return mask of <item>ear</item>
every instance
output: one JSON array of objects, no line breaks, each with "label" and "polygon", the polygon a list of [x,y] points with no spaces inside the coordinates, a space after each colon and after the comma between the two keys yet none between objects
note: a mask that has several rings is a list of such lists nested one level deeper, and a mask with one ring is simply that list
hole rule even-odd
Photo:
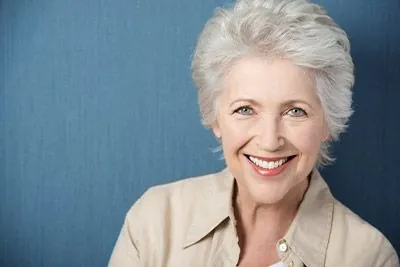
[{"label": "ear", "polygon": [[329,132],[328,127],[325,122],[324,126],[323,133],[321,141],[324,142],[330,139],[330,135]]},{"label": "ear", "polygon": [[215,122],[211,128],[214,134],[214,135],[217,139],[221,139],[221,131],[219,126],[217,122]]}]

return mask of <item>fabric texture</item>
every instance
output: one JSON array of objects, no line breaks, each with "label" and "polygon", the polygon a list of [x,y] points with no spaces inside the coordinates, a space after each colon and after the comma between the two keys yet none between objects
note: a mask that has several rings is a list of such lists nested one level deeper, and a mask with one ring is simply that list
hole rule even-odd
[{"label": "fabric texture", "polygon": [[[150,188],[132,207],[129,211],[109,262],[109,267],[122,267],[126,266],[145,267],[163,266],[168,267],[185,266],[198,267],[213,266],[220,267],[237,266],[240,252],[233,213],[232,198],[234,186],[234,179],[231,173],[226,169],[221,172],[204,176],[186,179],[173,183]],[[277,252],[284,266],[301,267],[335,267],[339,266],[360,267],[372,266],[391,267],[400,267],[397,254],[388,240],[375,228],[355,214],[333,197],[327,185],[317,170],[314,170],[310,180],[310,184],[297,213],[287,232],[276,245]]]},{"label": "fabric texture", "polygon": [[268,266],[270,267],[285,267],[283,263],[284,262],[278,262],[278,263]]}]

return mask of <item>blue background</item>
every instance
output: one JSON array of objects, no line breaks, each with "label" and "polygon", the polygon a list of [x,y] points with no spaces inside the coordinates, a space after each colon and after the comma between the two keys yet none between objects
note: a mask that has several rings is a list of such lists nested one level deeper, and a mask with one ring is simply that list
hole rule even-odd
[{"label": "blue background", "polygon": [[[223,0],[188,1],[184,0],[41,0],[1,0],[0,5],[1,59],[0,76],[0,266],[106,266],[127,209],[149,186],[218,170],[224,165],[210,150],[217,145],[210,133],[200,125],[195,88],[191,80],[190,59],[196,39],[206,20]],[[335,195],[360,215],[385,233],[398,250],[400,249],[400,182],[398,154],[400,150],[399,102],[400,96],[400,0],[322,0],[317,2],[323,4],[342,27],[349,33],[356,67],[355,106],[356,112],[352,119],[350,128],[335,148],[337,163],[323,172]]]}]

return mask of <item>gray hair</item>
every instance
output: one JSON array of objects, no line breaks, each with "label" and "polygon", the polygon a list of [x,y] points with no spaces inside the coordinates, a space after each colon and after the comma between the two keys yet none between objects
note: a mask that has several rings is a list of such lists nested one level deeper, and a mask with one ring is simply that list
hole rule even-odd
[{"label": "gray hair", "polygon": [[329,139],[322,143],[317,166],[327,165],[334,160],[329,153],[329,147],[332,141],[338,140],[340,134],[346,130],[348,121],[352,113],[352,93],[351,89],[354,83],[353,64],[350,52],[350,45],[347,35],[319,5],[311,3],[306,0],[238,0],[233,6],[225,8],[218,8],[213,16],[206,24],[198,40],[192,60],[192,71],[193,79],[198,89],[198,97],[203,126],[208,128],[212,127],[216,120],[217,102],[223,77],[236,60],[244,57],[283,58],[289,59],[297,65],[311,71],[315,79],[316,91],[324,111],[325,121],[329,131]]}]

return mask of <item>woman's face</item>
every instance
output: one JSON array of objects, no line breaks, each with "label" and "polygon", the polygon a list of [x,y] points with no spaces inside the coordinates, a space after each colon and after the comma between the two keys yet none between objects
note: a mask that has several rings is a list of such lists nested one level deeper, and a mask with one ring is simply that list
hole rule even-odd
[{"label": "woman's face", "polygon": [[245,58],[236,62],[223,81],[223,90],[218,99],[219,103],[216,122],[213,128],[214,134],[221,139],[225,159],[229,169],[235,177],[238,184],[239,194],[258,204],[274,204],[285,198],[292,189],[304,182],[316,163],[321,143],[328,138],[328,132],[325,125],[323,111],[314,89],[314,83],[311,75],[288,60],[280,59],[268,61],[257,58]]}]

